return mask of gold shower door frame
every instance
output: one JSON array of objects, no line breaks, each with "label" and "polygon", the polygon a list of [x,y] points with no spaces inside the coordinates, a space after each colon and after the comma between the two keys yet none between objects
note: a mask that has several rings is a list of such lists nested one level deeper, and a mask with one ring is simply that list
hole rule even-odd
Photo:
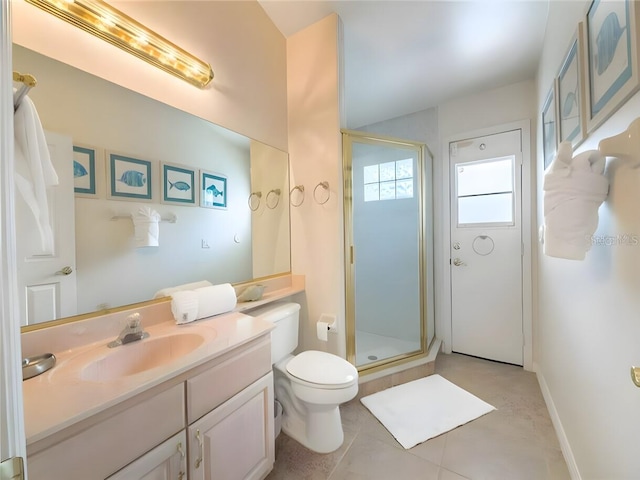
[{"label": "gold shower door frame", "polygon": [[[342,130],[343,146],[344,215],[345,265],[345,298],[346,310],[345,315],[347,360],[358,368],[359,373],[366,374],[372,373],[424,357],[428,354],[427,344],[426,309],[426,292],[425,227],[426,223],[424,219],[425,209],[424,193],[425,189],[425,155],[430,152],[425,144],[384,136],[376,135],[358,131]],[[388,147],[394,147],[410,151],[415,154],[417,158],[416,179],[418,199],[418,236],[419,278],[420,344],[420,350],[398,355],[358,366],[356,364],[356,323],[355,270],[353,198],[353,169],[352,156],[354,143]]]}]

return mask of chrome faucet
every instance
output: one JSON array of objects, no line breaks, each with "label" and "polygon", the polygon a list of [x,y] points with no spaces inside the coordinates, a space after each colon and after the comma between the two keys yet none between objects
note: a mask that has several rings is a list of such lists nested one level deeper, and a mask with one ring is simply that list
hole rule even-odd
[{"label": "chrome faucet", "polygon": [[127,317],[127,326],[122,330],[117,339],[112,341],[107,344],[108,348],[112,348],[129,343],[141,340],[150,336],[149,334],[142,329],[140,313],[134,313]]}]

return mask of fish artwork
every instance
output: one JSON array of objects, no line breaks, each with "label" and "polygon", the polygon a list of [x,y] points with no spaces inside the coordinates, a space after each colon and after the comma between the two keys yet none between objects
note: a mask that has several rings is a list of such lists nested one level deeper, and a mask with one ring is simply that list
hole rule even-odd
[{"label": "fish artwork", "polygon": [[175,188],[180,191],[186,191],[190,190],[191,186],[187,183],[183,181],[172,182],[168,180],[167,180],[170,186],[169,189]]},{"label": "fish artwork", "polygon": [[562,113],[562,119],[568,119],[572,112],[575,105],[577,105],[577,95],[573,92],[569,92],[566,96],[563,104]]},{"label": "fish artwork", "polygon": [[132,170],[127,171],[123,172],[119,181],[131,187],[141,187],[145,185],[146,179],[144,173],[138,171]]},{"label": "fish artwork", "polygon": [[214,197],[217,197],[223,195],[223,192],[217,189],[215,185],[212,185],[206,188],[207,193],[208,192],[212,194],[213,194]]},{"label": "fish artwork", "polygon": [[598,75],[602,75],[607,69],[613,60],[618,46],[619,41],[623,34],[626,28],[621,26],[616,12],[610,12],[607,16],[600,27],[596,40],[596,49],[594,57]]},{"label": "fish artwork", "polygon": [[85,167],[80,163],[74,160],[73,163],[73,170],[74,178],[76,178],[88,175],[88,173]]}]

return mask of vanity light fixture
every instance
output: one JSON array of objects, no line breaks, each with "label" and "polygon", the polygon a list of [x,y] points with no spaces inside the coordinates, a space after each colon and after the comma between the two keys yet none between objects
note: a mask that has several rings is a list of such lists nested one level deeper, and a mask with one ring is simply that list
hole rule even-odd
[{"label": "vanity light fixture", "polygon": [[202,89],[210,83],[214,76],[211,66],[169,41],[105,2],[100,0],[24,0],[29,3],[42,9],[49,13],[130,53],[165,71],[174,75]]}]

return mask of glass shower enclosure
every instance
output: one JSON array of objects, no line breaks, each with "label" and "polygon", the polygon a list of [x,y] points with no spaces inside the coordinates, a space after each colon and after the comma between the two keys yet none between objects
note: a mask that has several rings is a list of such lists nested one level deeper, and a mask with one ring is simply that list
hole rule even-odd
[{"label": "glass shower enclosure", "polygon": [[430,222],[425,222],[425,213],[430,210],[430,199],[425,199],[425,162],[426,146],[422,144],[352,131],[343,131],[343,157],[345,192],[345,234],[347,357],[361,371],[384,367],[425,355],[431,335],[427,335],[426,317],[428,292],[427,255]]}]

